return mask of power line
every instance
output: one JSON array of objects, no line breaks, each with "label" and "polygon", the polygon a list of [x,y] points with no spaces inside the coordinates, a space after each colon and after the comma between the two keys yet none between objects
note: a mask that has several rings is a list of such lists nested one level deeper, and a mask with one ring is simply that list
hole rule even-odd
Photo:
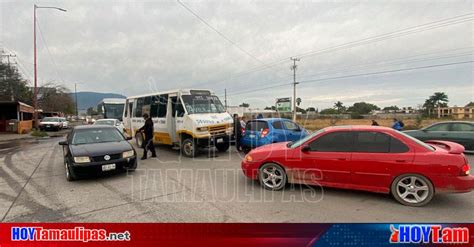
[{"label": "power line", "polygon": [[[405,71],[410,71],[422,69],[426,69],[438,67],[451,66],[460,64],[464,64],[473,63],[474,60],[468,60],[470,61],[465,61],[452,63],[438,64],[425,66],[415,67],[400,69],[382,71],[367,73],[357,74],[342,76],[325,78],[309,80],[299,82],[300,84],[331,80],[351,78],[352,77],[356,77],[374,75],[392,73],[400,72]],[[227,96],[231,96],[243,94],[251,92],[260,91],[274,88],[284,86],[288,86],[292,83],[286,83],[284,84],[280,84],[267,87],[257,88],[249,90],[241,91],[231,94],[227,94]]]},{"label": "power line", "polygon": [[[474,20],[474,13],[470,13],[461,15],[453,17],[414,26],[383,34],[377,35],[370,37],[337,45],[318,50],[302,53],[295,57],[303,57],[312,56],[318,54],[330,52],[343,49],[346,49],[371,43],[377,42],[390,39],[431,30]],[[267,69],[268,67],[259,66],[243,72],[238,73],[230,78],[237,76],[243,75],[256,72]],[[274,66],[286,62],[288,58],[265,64],[268,66]],[[225,80],[221,80],[219,81],[215,81],[214,83],[220,82]]]},{"label": "power line", "polygon": [[60,75],[58,71],[58,67],[53,57],[45,40],[40,26],[39,20],[37,17],[36,20],[37,24],[41,39],[43,42],[44,46],[45,46],[48,53],[51,61],[55,70],[56,74],[57,75],[59,80],[60,80],[63,85],[64,83],[64,81]]},{"label": "power line", "polygon": [[204,24],[228,42],[239,50],[263,65],[264,66],[268,68],[271,68],[267,64],[249,52],[244,49],[235,42],[221,32],[211,25],[204,19],[201,17],[194,11],[189,7],[183,3],[179,0],[177,0],[178,5],[179,4],[190,13],[193,15]]},{"label": "power line", "polygon": [[[467,49],[474,47],[464,47],[462,48],[458,48],[428,53],[423,53],[409,56],[405,57],[400,57],[392,59],[386,60],[382,60],[364,64],[353,66],[346,66],[338,68],[326,70],[320,72],[315,74],[307,74],[302,76],[302,78],[306,78],[314,76],[326,75],[331,74],[337,74],[345,72],[361,72],[367,69],[363,68],[370,68],[376,65],[380,66],[399,65],[408,63],[429,61],[441,59],[451,58],[469,55],[472,55],[472,50],[467,53],[466,52],[462,53],[446,54],[444,56],[424,58],[415,59],[407,60],[402,59],[412,58],[429,55],[433,55],[446,53],[452,51]],[[393,63],[398,60],[400,62]],[[232,90],[236,88],[229,88]],[[355,67],[357,69],[351,69]],[[276,83],[272,81],[271,83]],[[280,81],[279,83],[285,81]]]}]

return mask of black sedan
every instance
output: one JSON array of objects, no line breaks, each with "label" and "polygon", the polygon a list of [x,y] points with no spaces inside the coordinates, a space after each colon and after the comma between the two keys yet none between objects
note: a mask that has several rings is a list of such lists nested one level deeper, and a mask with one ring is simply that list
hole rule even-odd
[{"label": "black sedan", "polygon": [[460,144],[464,146],[467,153],[474,153],[474,122],[464,121],[448,121],[444,122],[439,122],[426,127],[419,130],[410,130],[403,132],[418,139],[422,141],[433,140],[442,140],[455,142]]},{"label": "black sedan", "polygon": [[90,126],[79,126],[74,128],[68,135],[66,140],[58,143],[63,146],[64,162],[66,170],[66,177],[69,182],[77,179],[86,174],[95,174],[122,169],[135,170],[137,166],[137,152],[118,129],[113,126],[99,126],[94,125]]}]

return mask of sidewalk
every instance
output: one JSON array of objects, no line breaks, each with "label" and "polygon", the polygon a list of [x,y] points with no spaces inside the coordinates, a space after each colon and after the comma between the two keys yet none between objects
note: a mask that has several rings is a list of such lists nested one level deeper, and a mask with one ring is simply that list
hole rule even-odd
[{"label": "sidewalk", "polygon": [[35,138],[29,134],[24,134],[6,133],[0,133],[0,142],[10,141],[15,140],[30,139]]}]

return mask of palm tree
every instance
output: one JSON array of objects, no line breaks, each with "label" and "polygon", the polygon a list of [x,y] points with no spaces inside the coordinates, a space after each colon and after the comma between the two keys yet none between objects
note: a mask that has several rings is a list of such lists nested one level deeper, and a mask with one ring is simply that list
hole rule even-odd
[{"label": "palm tree", "polygon": [[434,106],[439,108],[440,107],[446,107],[449,100],[448,101],[448,96],[443,92],[435,92],[434,95],[431,96],[430,99]]},{"label": "palm tree", "polygon": [[338,101],[334,103],[334,108],[338,111],[336,112],[340,113],[344,112],[346,108],[345,107],[341,101]]}]

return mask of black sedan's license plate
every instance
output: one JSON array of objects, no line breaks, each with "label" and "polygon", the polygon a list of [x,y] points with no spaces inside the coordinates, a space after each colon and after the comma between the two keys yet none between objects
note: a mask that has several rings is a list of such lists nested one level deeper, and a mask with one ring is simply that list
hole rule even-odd
[{"label": "black sedan's license plate", "polygon": [[115,170],[116,166],[116,164],[105,164],[107,165],[102,165],[102,171],[106,171]]}]

